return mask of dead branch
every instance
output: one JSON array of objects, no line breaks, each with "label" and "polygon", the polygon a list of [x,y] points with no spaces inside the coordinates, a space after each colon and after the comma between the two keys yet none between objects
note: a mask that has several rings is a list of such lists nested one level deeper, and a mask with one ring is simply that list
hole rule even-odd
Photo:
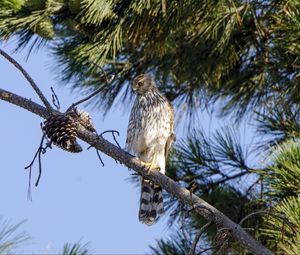
[{"label": "dead branch", "polygon": [[[45,146],[44,148],[43,146],[45,138],[46,140],[46,135],[44,132],[43,135],[41,139],[41,141],[37,150],[31,162],[28,166],[25,167],[25,169],[29,169],[29,190],[31,187],[31,176],[32,168],[36,159],[37,158],[38,158],[38,162],[39,172],[38,177],[36,181],[35,186],[38,186],[41,176],[42,172],[42,166],[41,155],[46,153],[47,148],[51,148],[51,142],[48,141]],[[41,130],[42,128],[42,122],[41,124]],[[29,193],[30,195],[30,190]],[[31,198],[31,195],[30,196]]]},{"label": "dead branch", "polygon": [[290,228],[292,231],[296,233],[296,230],[294,226],[289,221],[285,216],[286,215],[281,215],[275,212],[273,212],[269,209],[270,210],[264,210],[253,212],[245,216],[239,223],[239,225],[243,226],[242,225],[247,219],[251,217],[260,215],[261,216],[268,215],[278,219],[284,224],[287,224]]},{"label": "dead branch", "polygon": [[197,245],[200,239],[204,232],[206,232],[209,227],[214,223],[211,222],[206,223],[204,226],[203,225],[200,229],[197,234],[196,234],[192,244],[191,248],[189,252],[189,255],[194,255],[196,250]]},{"label": "dead branch", "polygon": [[119,131],[115,130],[107,130],[103,132],[98,136],[103,136],[103,134],[108,133],[112,133],[113,138],[116,144],[120,149],[121,147],[116,138],[115,133],[119,136],[120,136],[120,135]]},{"label": "dead branch", "polygon": [[[182,212],[184,213],[181,213],[180,220],[180,229],[182,233],[182,235],[184,239],[184,245],[186,248],[186,250],[189,246],[189,241],[187,232],[185,226],[185,216],[186,212]],[[185,204],[181,203],[180,207],[184,207],[184,205]]]},{"label": "dead branch", "polygon": [[[158,185],[181,201],[185,205],[194,206],[194,211],[206,219],[214,223],[218,226],[229,230],[233,238],[239,242],[239,243],[247,248],[254,254],[270,255],[272,252],[256,240],[249,234],[238,224],[234,222],[218,210],[194,194],[191,195],[189,190],[183,188],[176,182],[167,176],[162,174],[158,171],[152,171],[149,175],[146,168],[139,160],[120,148],[82,126],[80,123],[76,123],[76,129],[78,137],[82,140],[93,146],[93,147],[125,165],[129,168]],[[4,90],[0,89],[0,99],[22,107],[46,119],[50,114],[46,108],[25,98]]]},{"label": "dead branch", "polygon": [[269,214],[271,213],[270,210],[263,210],[261,211],[253,212],[245,216],[239,223],[239,225],[241,225],[249,218],[254,216],[261,215]]},{"label": "dead branch", "polygon": [[37,85],[30,76],[19,63],[10,56],[7,53],[0,49],[0,54],[4,57],[16,67],[23,75],[37,94],[42,101],[46,108],[50,111],[52,110],[52,108],[49,102],[41,91]]},{"label": "dead branch", "polygon": [[[90,99],[99,93],[103,90],[103,87],[101,87],[99,88],[86,97],[72,104],[67,110],[67,112],[71,110],[76,106]],[[104,83],[105,81],[106,85],[110,85],[112,82],[114,78],[114,76],[113,76],[109,79],[106,73],[103,68],[94,63],[93,64],[95,65],[101,69],[101,70],[104,74]]]},{"label": "dead branch", "polygon": [[52,101],[53,105],[57,108],[55,109],[59,111],[60,109],[60,102],[57,95],[56,94],[53,87],[50,87],[50,88],[52,92]]},{"label": "dead branch", "polygon": [[228,254],[229,241],[231,238],[231,234],[230,230],[225,228],[220,228],[222,229],[218,229],[214,240],[215,245],[214,246],[214,254],[218,255],[219,254]]},{"label": "dead branch", "polygon": [[97,155],[99,160],[104,168],[104,166],[105,166],[103,161],[99,152],[99,150],[96,150]]}]

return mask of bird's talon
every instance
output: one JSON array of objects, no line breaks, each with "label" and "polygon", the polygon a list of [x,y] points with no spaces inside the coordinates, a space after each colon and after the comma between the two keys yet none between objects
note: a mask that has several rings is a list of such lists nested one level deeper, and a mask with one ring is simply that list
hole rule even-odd
[{"label": "bird's talon", "polygon": [[151,166],[153,167],[150,166],[147,172],[147,173],[149,176],[152,170],[156,170],[160,171],[160,167],[156,166],[157,167]]}]

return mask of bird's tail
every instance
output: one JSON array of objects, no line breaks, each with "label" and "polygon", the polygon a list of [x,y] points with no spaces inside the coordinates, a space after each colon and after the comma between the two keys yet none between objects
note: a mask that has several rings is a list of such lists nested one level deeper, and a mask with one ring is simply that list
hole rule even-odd
[{"label": "bird's tail", "polygon": [[158,216],[164,213],[164,209],[162,192],[162,188],[148,180],[142,179],[141,186],[141,195],[140,202],[139,217],[139,221],[148,225],[152,225],[156,220]]}]

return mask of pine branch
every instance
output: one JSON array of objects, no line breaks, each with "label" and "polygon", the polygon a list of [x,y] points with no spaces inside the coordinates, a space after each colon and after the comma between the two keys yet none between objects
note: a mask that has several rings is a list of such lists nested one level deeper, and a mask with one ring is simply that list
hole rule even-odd
[{"label": "pine branch", "polygon": [[52,108],[51,105],[39,88],[37,85],[30,76],[19,63],[10,56],[7,53],[0,49],[0,54],[4,57],[16,67],[23,75],[30,84],[48,110],[51,111]]},{"label": "pine branch", "polygon": [[202,227],[201,228],[197,234],[196,234],[190,250],[189,255],[194,255],[196,250],[197,245],[200,239],[200,238],[204,232],[206,232],[208,228],[212,225],[212,222],[209,222],[207,223]]},{"label": "pine branch", "polygon": [[[211,221],[216,224],[218,228],[224,228],[231,232],[232,237],[246,247],[254,254],[264,254],[268,255],[273,253],[257,241],[250,235],[239,225],[231,220],[218,210],[188,190],[182,187],[175,181],[157,171],[152,171],[149,175],[147,170],[140,161],[128,153],[109,142],[102,137],[88,130],[78,123],[76,126],[78,137],[82,140],[86,142],[102,152],[120,162],[144,177],[149,179],[160,186],[168,192],[176,197],[184,204],[192,206],[194,208],[195,212],[204,217],[206,220]],[[46,108],[25,98],[4,90],[0,89],[0,99],[19,106],[44,118],[48,117],[50,113],[48,112]]]},{"label": "pine branch", "polygon": [[217,186],[231,180],[236,179],[243,176],[252,173],[249,171],[241,171],[241,172],[234,174],[230,176],[227,176],[223,178],[217,180],[213,182],[207,184],[208,187],[206,189],[208,190],[213,187],[216,186]]}]

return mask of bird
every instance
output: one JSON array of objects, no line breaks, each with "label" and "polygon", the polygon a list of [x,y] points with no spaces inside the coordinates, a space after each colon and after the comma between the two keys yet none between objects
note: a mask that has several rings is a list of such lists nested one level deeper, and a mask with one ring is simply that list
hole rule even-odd
[{"label": "bird", "polygon": [[[172,143],[175,139],[174,124],[174,110],[172,105],[164,95],[159,90],[154,80],[148,74],[141,74],[134,78],[132,85],[132,90],[136,96],[130,115],[128,124],[126,144],[127,151],[137,157],[148,169],[148,174],[155,169],[161,172],[159,173],[165,174],[166,160]],[[149,226],[155,223],[159,217],[164,213],[164,209],[162,192],[162,188],[149,180],[141,177],[141,190],[139,212],[139,221]]]}]

